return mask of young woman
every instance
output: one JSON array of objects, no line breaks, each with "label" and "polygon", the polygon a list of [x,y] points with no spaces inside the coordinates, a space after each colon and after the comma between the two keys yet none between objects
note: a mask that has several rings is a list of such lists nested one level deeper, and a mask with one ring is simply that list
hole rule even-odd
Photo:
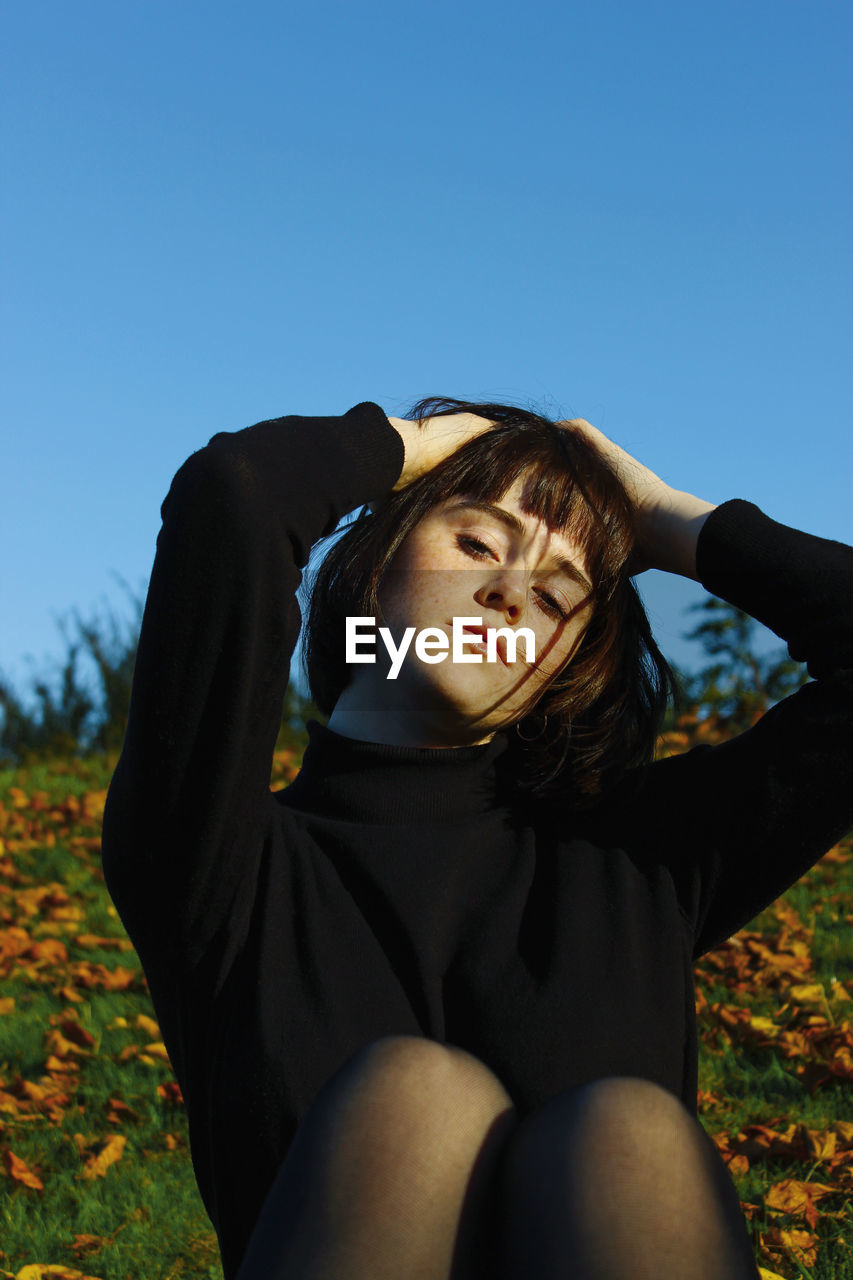
[{"label": "young woman", "polygon": [[[107,885],[140,958],[189,1117],[192,1158],[201,1194],[218,1235],[226,1280],[593,1280],[677,1276],[681,1280],[744,1280],[759,1274],[733,1182],[696,1115],[697,1049],[692,964],[782,894],[853,826],[853,548],[784,526],[741,498],[716,505],[670,486],[583,420],[556,423],[516,407],[430,399],[399,420],[368,401],[337,417],[285,417],[215,436],[179,468],[165,500],[138,650],[128,728],[104,811],[103,862]],[[655,762],[653,749],[673,683],[630,578],[651,566],[690,577],[774,629],[814,679],[734,740]],[[301,618],[296,594],[312,548],[359,507],[318,571],[306,628],[309,687],[328,724],[312,720],[300,773],[288,788],[270,792],[270,765]]]}]

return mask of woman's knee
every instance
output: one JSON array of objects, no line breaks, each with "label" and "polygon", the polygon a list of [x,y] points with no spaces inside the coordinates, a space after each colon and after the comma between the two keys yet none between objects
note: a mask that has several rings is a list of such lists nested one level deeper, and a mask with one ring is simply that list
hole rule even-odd
[{"label": "woman's knee", "polygon": [[560,1170],[567,1174],[582,1170],[585,1179],[593,1168],[616,1158],[624,1168],[635,1157],[639,1169],[649,1169],[657,1151],[665,1163],[676,1148],[684,1150],[680,1137],[697,1123],[679,1098],[662,1087],[643,1078],[614,1076],[602,1078],[567,1090],[553,1097],[520,1123],[514,1135],[506,1165],[507,1179],[528,1184],[532,1175],[552,1185]]},{"label": "woman's knee", "polygon": [[608,1076],[588,1083],[572,1091],[567,1098],[568,1106],[597,1126],[614,1126],[621,1132],[639,1131],[644,1137],[650,1132],[669,1133],[682,1124],[689,1126],[696,1123],[681,1099],[662,1086],[645,1078],[624,1076]]},{"label": "woman's knee", "polygon": [[496,1075],[478,1059],[463,1049],[420,1037],[393,1035],[371,1041],[358,1050],[322,1088],[310,1110],[312,1127],[325,1130],[329,1138],[355,1133],[375,1144],[399,1139],[414,1143],[433,1135],[437,1141],[482,1142],[482,1135],[499,1116],[516,1117],[512,1100]]},{"label": "woman's knee", "polygon": [[[732,1180],[712,1142],[700,1124],[677,1096],[648,1080],[630,1077],[608,1077],[558,1094],[522,1121],[510,1142],[503,1165],[498,1201],[499,1257],[507,1259],[496,1274],[515,1277],[534,1273],[557,1274],[573,1258],[571,1274],[629,1274],[631,1248],[639,1248],[638,1224],[643,1224],[643,1257],[658,1256],[663,1248],[686,1260],[684,1275],[756,1276],[749,1234]],[[718,1255],[716,1270],[709,1271],[694,1264],[700,1250]],[[577,1260],[597,1258],[603,1253],[622,1260],[600,1270]]]},{"label": "woman's knee", "polygon": [[561,1113],[568,1119],[587,1120],[598,1128],[611,1125],[623,1132],[627,1129],[659,1126],[662,1120],[668,1119],[671,1123],[692,1120],[691,1115],[681,1100],[667,1089],[645,1078],[622,1076],[608,1076],[575,1087],[557,1095],[541,1107],[531,1118],[544,1117],[546,1112]]},{"label": "woman's knee", "polygon": [[403,1035],[391,1035],[368,1042],[350,1058],[338,1074],[349,1086],[370,1089],[386,1096],[392,1093],[420,1098],[453,1094],[469,1095],[472,1102],[481,1102],[485,1107],[502,1109],[512,1105],[512,1101],[498,1077],[480,1060],[460,1047],[440,1043],[427,1038]]},{"label": "woman's knee", "polygon": [[720,1204],[733,1224],[739,1218],[740,1204],[735,1185],[709,1135],[678,1097],[652,1081],[631,1077],[606,1077],[556,1095],[517,1126],[507,1150],[502,1172],[501,1203],[525,1203],[540,1196],[556,1204],[581,1203],[602,1193],[609,1196],[615,1184],[639,1198],[678,1196],[680,1190],[701,1187]]}]

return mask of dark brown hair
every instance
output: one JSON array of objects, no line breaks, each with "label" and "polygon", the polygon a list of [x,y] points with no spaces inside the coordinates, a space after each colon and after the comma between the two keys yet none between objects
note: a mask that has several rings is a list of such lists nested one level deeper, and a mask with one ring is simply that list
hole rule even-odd
[{"label": "dark brown hair", "polygon": [[312,698],[322,713],[329,717],[351,674],[344,655],[346,616],[383,617],[378,595],[385,573],[406,537],[433,507],[461,493],[496,503],[522,473],[532,480],[522,510],[584,547],[593,587],[591,618],[575,651],[509,733],[504,767],[520,793],[588,809],[629,771],[651,762],[670,696],[678,706],[678,689],[674,674],[653,639],[643,604],[629,574],[636,533],[634,510],[621,482],[582,433],[530,411],[506,404],[476,403],[434,396],[416,403],[407,416],[422,428],[425,418],[467,411],[496,423],[404,488],[379,500],[374,514],[366,506],[330,548],[312,576],[310,609],[305,623],[304,662]]}]

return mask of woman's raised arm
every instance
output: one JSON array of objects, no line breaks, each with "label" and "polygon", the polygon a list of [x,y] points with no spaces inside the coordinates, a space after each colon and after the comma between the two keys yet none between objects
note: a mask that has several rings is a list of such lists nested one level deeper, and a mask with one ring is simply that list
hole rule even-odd
[{"label": "woman's raised arm", "polygon": [[635,574],[654,567],[696,579],[710,592],[759,620],[787,643],[790,657],[806,664],[813,681],[775,705],[749,730],[718,746],[702,745],[648,766],[641,800],[622,811],[617,797],[607,805],[610,837],[670,866],[683,911],[693,927],[695,958],[730,936],[788,889],[853,826],[853,547],[797,530],[772,519],[749,501],[733,498],[718,506],[672,487],[582,418],[559,424],[584,435],[600,451],[626,487],[638,517],[638,542],[629,569]]},{"label": "woman's raised arm", "polygon": [[748,500],[729,499],[708,515],[697,542],[697,577],[706,590],[756,618],[786,642],[792,659],[806,664],[811,681],[766,711],[752,728],[719,745],[701,745],[649,765],[641,798],[622,823],[617,801],[609,809],[622,830],[612,838],[644,847],[650,859],[668,865],[694,936],[694,959],[724,941],[785,892],[853,827],[853,547],[792,528],[773,519]]},{"label": "woman's raised arm", "polygon": [[353,509],[389,491],[400,475],[404,452],[401,439],[378,406],[366,401],[338,417],[284,417],[214,437],[179,468],[161,508],[162,519],[139,639],[125,741],[107,796],[101,853],[107,886],[146,969],[196,961],[218,931],[224,960],[236,950],[248,923],[266,831],[272,816],[269,773],[301,617],[296,593],[313,544]]}]

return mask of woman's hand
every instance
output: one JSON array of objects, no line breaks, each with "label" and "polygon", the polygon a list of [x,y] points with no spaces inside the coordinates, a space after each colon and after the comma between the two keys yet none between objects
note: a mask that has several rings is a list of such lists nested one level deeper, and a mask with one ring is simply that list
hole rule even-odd
[{"label": "woman's hand", "polygon": [[432,469],[466,443],[495,425],[494,421],[469,413],[458,413],[427,418],[420,427],[416,421],[393,418],[388,419],[404,440],[405,458],[402,472],[391,492],[396,492],[408,486],[414,480]]},{"label": "woman's hand", "polygon": [[584,419],[563,420],[556,425],[578,432],[596,448],[624,486],[637,515],[637,541],[628,566],[629,575],[635,576],[653,567],[696,579],[696,546],[700,529],[715,505],[669,485]]},{"label": "woman's hand", "polygon": [[[398,492],[429,471],[467,442],[495,426],[494,421],[469,413],[459,413],[426,418],[420,428],[417,421],[391,417],[387,419],[403,439],[405,454],[403,469],[391,492]],[[368,504],[370,511],[374,513],[383,500],[377,500]]]}]

